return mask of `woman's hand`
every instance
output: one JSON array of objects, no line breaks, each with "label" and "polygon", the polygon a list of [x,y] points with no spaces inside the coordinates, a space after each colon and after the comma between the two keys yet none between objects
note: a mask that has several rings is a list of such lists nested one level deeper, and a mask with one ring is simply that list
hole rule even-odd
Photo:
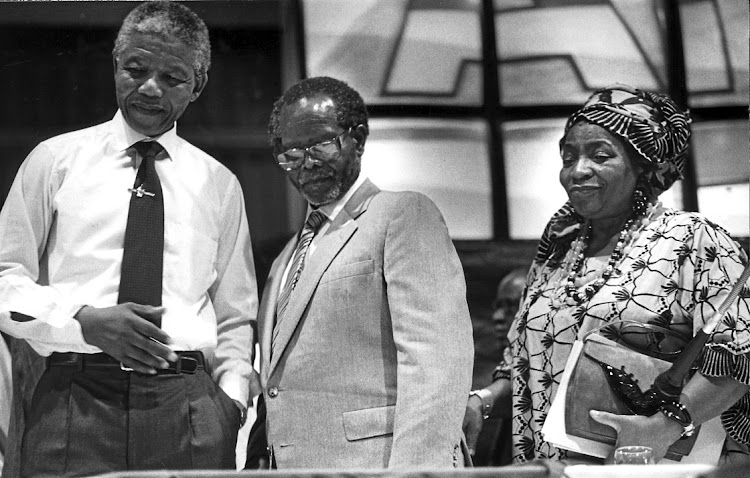
[{"label": "woman's hand", "polygon": [[[615,448],[622,446],[637,445],[652,447],[655,462],[661,460],[666,454],[669,447],[680,438],[683,432],[683,427],[677,422],[666,417],[663,413],[659,412],[649,417],[638,415],[618,415],[601,411],[592,410],[589,415],[598,422],[611,427],[617,432],[617,438]],[[613,463],[613,452],[607,459],[607,463]]]},{"label": "woman's hand", "polygon": [[[680,424],[659,412],[650,417],[631,415],[619,415],[592,410],[589,415],[596,421],[609,426],[616,430],[618,435],[616,446],[639,445],[650,446],[654,452],[654,458],[657,462],[664,457],[669,446],[679,439],[684,430]],[[716,416],[734,404],[745,394],[750,392],[749,386],[730,377],[706,377],[700,373],[696,373],[685,386],[679,400],[688,410],[696,427]],[[610,463],[613,457],[609,457]]]}]

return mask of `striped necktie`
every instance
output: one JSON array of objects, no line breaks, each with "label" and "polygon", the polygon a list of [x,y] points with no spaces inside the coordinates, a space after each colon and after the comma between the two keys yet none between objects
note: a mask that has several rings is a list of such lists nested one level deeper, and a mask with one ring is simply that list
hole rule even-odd
[{"label": "striped necktie", "polygon": [[305,257],[314,236],[327,218],[321,211],[315,210],[309,216],[300,234],[298,242],[292,258],[291,266],[287,275],[285,283],[279,295],[277,303],[276,324],[273,331],[273,341],[274,343],[279,330],[279,325],[282,320],[291,295],[300,277],[302,271],[304,267]]},{"label": "striped necktie", "polygon": [[131,193],[130,203],[125,235],[118,303],[132,302],[138,304],[158,306],[162,304],[162,288],[164,237],[164,206],[161,185],[155,166],[155,156],[164,149],[158,142],[138,142],[134,146],[142,158]]}]

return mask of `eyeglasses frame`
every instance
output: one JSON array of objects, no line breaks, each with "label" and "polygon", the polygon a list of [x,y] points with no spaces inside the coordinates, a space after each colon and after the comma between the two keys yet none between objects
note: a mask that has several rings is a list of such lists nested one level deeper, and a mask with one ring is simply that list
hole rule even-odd
[{"label": "eyeglasses frame", "polygon": [[[279,167],[288,172],[298,169],[303,166],[309,157],[312,163],[319,166],[331,160],[320,159],[315,157],[310,150],[313,148],[330,143],[335,143],[338,151],[337,158],[340,156],[341,152],[343,137],[348,134],[351,134],[352,130],[360,125],[356,125],[348,128],[330,139],[318,142],[312,145],[302,148],[290,148],[278,153],[274,153],[274,157]],[[304,152],[302,160],[297,163],[286,161],[281,161],[279,157],[284,157],[287,153],[294,150],[300,150]],[[280,149],[280,138],[277,137],[275,149]]]}]

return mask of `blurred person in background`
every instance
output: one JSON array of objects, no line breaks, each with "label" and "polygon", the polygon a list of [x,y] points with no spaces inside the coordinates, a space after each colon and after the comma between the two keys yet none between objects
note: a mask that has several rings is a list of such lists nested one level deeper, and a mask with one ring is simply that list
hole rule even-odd
[{"label": "blurred person in background", "polygon": [[[489,418],[498,419],[491,422],[498,428],[490,433],[486,430],[481,435],[492,440],[489,446],[489,464],[504,464],[509,461],[510,443],[511,439],[509,417],[510,419],[510,403],[508,394],[503,395],[504,386],[501,381],[503,367],[499,370],[500,378],[493,373],[492,382],[485,388],[471,391],[468,400],[464,418],[463,427],[470,455],[475,456],[478,445],[478,440],[486,422]],[[507,335],[511,324],[518,310],[520,300],[525,287],[526,276],[528,272],[528,267],[516,268],[505,274],[498,284],[495,298],[492,304],[492,312],[493,330],[500,346],[500,350],[504,350],[508,346]],[[504,399],[505,403],[495,403],[500,399]]]},{"label": "blurred person in background", "polygon": [[507,336],[511,324],[514,319],[519,307],[519,302],[525,287],[525,283],[528,272],[528,267],[520,267],[512,270],[505,275],[500,281],[497,288],[496,295],[492,305],[492,317],[495,335],[502,349],[508,345]]}]

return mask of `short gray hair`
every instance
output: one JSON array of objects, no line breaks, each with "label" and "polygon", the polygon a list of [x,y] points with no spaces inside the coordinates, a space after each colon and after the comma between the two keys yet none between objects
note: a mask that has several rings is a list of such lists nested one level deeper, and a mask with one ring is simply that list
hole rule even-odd
[{"label": "short gray hair", "polygon": [[360,94],[344,81],[329,77],[322,76],[303,79],[288,88],[278,100],[274,103],[269,122],[268,131],[269,144],[273,145],[280,136],[280,129],[279,118],[283,107],[293,104],[303,98],[312,96],[316,94],[324,94],[334,100],[337,124],[344,129],[363,125],[365,129],[365,134],[369,134],[368,115],[367,109],[364,101]]},{"label": "short gray hair", "polygon": [[201,18],[191,10],[185,6],[176,2],[166,1],[147,1],[139,5],[130,12],[124,20],[117,36],[112,54],[116,60],[129,43],[131,35],[135,33],[153,33],[168,37],[176,38],[195,50],[196,58],[193,67],[196,77],[204,77],[210,68],[211,56],[209,34],[207,27]]}]

